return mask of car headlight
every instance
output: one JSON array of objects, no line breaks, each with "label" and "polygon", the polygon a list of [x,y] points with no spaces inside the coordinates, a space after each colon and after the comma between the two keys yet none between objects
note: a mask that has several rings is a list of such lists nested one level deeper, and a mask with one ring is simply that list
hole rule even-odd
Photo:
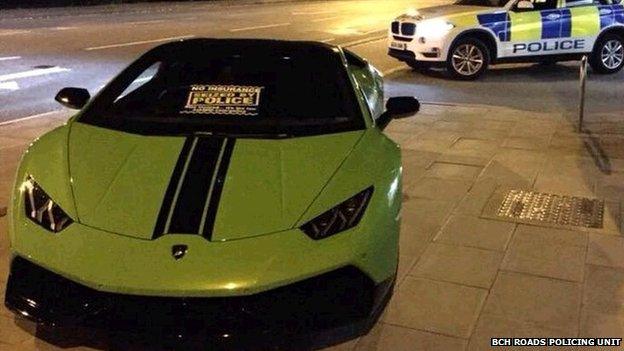
[{"label": "car headlight", "polygon": [[22,192],[24,197],[25,211],[26,216],[31,220],[46,229],[53,232],[57,233],[69,226],[73,221],[44,191],[30,176],[22,185]]},{"label": "car headlight", "polygon": [[444,35],[453,29],[455,25],[446,21],[442,20],[430,20],[421,22],[417,26],[417,35],[423,37],[427,38],[432,37],[439,37]]},{"label": "car headlight", "polygon": [[329,210],[316,217],[300,227],[301,230],[311,238],[315,240],[323,239],[354,227],[358,224],[361,219],[372,196],[374,188],[371,186]]}]

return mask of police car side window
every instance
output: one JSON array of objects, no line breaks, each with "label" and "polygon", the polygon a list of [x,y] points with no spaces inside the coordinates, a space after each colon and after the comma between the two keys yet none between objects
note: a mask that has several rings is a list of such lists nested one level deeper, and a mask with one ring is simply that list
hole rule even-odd
[{"label": "police car side window", "polygon": [[600,4],[602,3],[607,4],[607,1],[601,0],[566,0],[566,7],[572,7],[587,6],[596,4]]},{"label": "police car side window", "polygon": [[533,5],[533,9],[518,9],[518,1],[514,6],[514,11],[518,12],[537,11],[553,9],[557,9],[557,0],[529,0]]}]

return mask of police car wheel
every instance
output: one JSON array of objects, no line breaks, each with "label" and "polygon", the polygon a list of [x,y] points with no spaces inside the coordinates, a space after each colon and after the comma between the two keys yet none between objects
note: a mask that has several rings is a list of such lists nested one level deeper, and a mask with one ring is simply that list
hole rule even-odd
[{"label": "police car wheel", "polygon": [[451,47],[447,61],[447,69],[454,78],[465,80],[470,80],[478,78],[487,69],[490,59],[488,49],[479,39],[467,38],[465,39],[461,39]]},{"label": "police car wheel", "polygon": [[599,73],[605,73],[605,74],[618,72],[620,70],[624,67],[624,41],[620,36],[613,34],[607,34],[600,39],[596,44],[594,51],[591,55],[589,62],[594,72]]}]

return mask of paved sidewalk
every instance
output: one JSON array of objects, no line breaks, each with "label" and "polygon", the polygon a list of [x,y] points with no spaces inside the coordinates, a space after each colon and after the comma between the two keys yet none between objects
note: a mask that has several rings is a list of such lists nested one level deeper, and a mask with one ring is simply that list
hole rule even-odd
[{"label": "paved sidewalk", "polygon": [[[399,276],[395,294],[382,319],[368,336],[331,348],[337,350],[480,350],[489,349],[490,337],[623,337],[624,331],[624,250],[622,201],[624,197],[624,121],[618,121],[615,115],[591,116],[588,125],[593,132],[580,135],[574,132],[569,116],[535,113],[496,107],[474,106],[447,106],[426,104],[416,117],[394,121],[387,129],[388,134],[403,146],[404,200]],[[501,201],[510,190],[523,190],[604,200],[604,217],[600,228],[591,229],[577,226],[551,224],[523,219],[519,220],[497,216]],[[31,138],[63,122],[66,114],[62,114],[0,127],[0,206],[6,205],[10,183],[20,154]],[[32,324],[21,322],[17,326],[11,313],[0,307],[0,350],[56,350],[54,346],[32,336]],[[5,217],[0,219],[0,286],[6,281],[8,253]]]}]

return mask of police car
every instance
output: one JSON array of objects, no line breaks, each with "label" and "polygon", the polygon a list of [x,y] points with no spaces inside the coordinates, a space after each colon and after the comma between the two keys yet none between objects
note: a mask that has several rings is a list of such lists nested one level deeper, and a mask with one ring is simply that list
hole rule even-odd
[{"label": "police car", "polygon": [[487,68],[489,64],[513,62],[552,62],[578,59],[583,55],[588,55],[591,67],[595,73],[615,73],[624,67],[624,7],[619,0],[460,0],[454,4],[408,11],[393,21],[389,32],[389,55],[402,61],[416,69],[425,69],[435,65],[444,66],[454,78],[467,80],[479,77]]}]

